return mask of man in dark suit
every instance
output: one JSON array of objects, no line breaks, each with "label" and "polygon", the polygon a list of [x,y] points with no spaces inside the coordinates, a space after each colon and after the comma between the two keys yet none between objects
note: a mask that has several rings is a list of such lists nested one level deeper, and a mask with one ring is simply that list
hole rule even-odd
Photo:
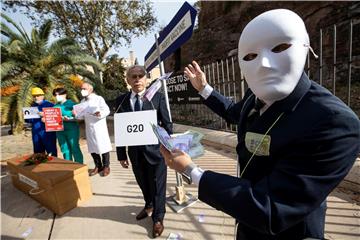
[{"label": "man in dark suit", "polygon": [[309,79],[303,71],[308,50],[310,48],[308,35],[303,22],[299,16],[289,10],[279,9],[266,12],[253,19],[244,29],[239,41],[239,59],[240,67],[250,88],[240,102],[234,103],[213,89],[208,84],[204,73],[195,61],[186,68],[185,72],[192,84],[203,97],[207,106],[230,123],[238,125],[238,144],[236,149],[240,168],[239,176],[235,177],[210,171],[205,171],[193,164],[190,157],[181,151],[169,152],[162,146],[161,151],[169,167],[179,172],[188,174],[198,187],[199,199],[208,204],[234,217],[237,221],[237,239],[244,240],[248,239],[261,240],[273,239],[280,240],[314,238],[323,240],[326,208],[326,198],[348,173],[360,151],[360,120],[343,102],[321,86]]},{"label": "man in dark suit", "polygon": [[[166,188],[167,168],[159,150],[159,144],[154,145],[132,146],[128,146],[128,154],[136,180],[143,194],[145,202],[145,206],[136,217],[137,221],[148,217],[152,212],[153,226],[153,238],[157,237],[161,235],[164,229],[163,222],[165,213],[166,193]],[[156,110],[158,123],[161,126],[170,134],[172,133],[172,124],[170,120],[168,111],[165,100],[164,95],[158,92],[154,95],[150,102],[142,99],[146,89],[146,71],[143,66],[136,65],[129,68],[126,75],[128,84],[131,86],[131,92],[125,94],[119,97],[116,101],[117,110],[116,113],[149,110]],[[117,147],[117,156],[123,168],[128,168],[129,164],[125,147]]]}]

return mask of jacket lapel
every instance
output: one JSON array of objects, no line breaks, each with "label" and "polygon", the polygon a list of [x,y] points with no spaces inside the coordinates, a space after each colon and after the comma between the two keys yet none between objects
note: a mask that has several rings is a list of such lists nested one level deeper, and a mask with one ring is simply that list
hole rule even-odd
[{"label": "jacket lapel", "polygon": [[240,114],[239,125],[239,132],[240,130],[243,134],[246,129],[246,125],[247,117],[249,114],[251,110],[254,106],[255,100],[255,96],[252,92],[251,95],[247,97],[247,98],[244,103],[243,107]]},{"label": "jacket lapel", "polygon": [[151,101],[145,100],[143,100],[143,103],[142,110],[156,110],[155,107],[156,106],[153,106],[155,101],[154,101],[156,97],[156,94],[155,94],[152,99]]},{"label": "jacket lapel", "polygon": [[125,97],[121,107],[123,110],[123,112],[131,112],[132,110],[130,103],[130,99],[131,93],[130,91]]}]

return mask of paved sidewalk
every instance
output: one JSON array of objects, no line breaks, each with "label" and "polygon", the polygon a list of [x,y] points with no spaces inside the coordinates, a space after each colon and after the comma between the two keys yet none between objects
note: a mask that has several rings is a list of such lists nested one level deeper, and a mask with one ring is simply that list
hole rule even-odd
[{"label": "paved sidewalk", "polygon": [[[111,152],[111,174],[107,177],[95,176],[91,178],[93,193],[92,199],[77,208],[72,210],[60,217],[53,218],[53,214],[48,210],[26,195],[14,188],[11,183],[11,179],[2,172],[1,180],[2,192],[1,198],[2,208],[1,213],[2,239],[23,239],[22,234],[30,232],[26,239],[151,239],[152,229],[152,222],[150,218],[140,221],[135,221],[135,216],[143,207],[142,195],[137,185],[131,169],[123,169],[116,159],[116,152]],[[233,239],[233,229],[234,220],[230,217],[199,201],[179,213],[175,213],[168,207],[164,222],[165,228],[163,235],[158,239],[166,239],[170,233],[180,234],[181,239]],[[235,175],[235,165],[234,156],[209,147],[204,156],[196,162],[205,168]],[[174,194],[176,182],[174,171],[168,170],[167,196]],[[13,149],[6,148],[5,136],[2,140],[3,156],[9,156]],[[90,154],[85,154],[85,161],[91,169],[93,164]],[[185,187],[192,195],[198,195],[195,186]],[[82,145],[83,153],[87,152],[86,145]]]},{"label": "paved sidewalk", "polygon": [[[52,212],[43,207],[26,195],[14,188],[5,172],[6,168],[2,161],[1,183],[1,239],[151,239],[152,223],[150,218],[140,221],[135,221],[135,216],[143,207],[142,195],[137,185],[131,169],[123,169],[116,160],[116,152],[111,152],[111,174],[107,177],[91,176],[92,187],[94,195],[91,200],[61,216],[54,216]],[[166,239],[170,233],[180,234],[181,239],[233,239],[233,229],[234,219],[198,201],[197,203],[179,213],[175,213],[168,207],[164,222],[165,228],[163,235],[158,239]],[[326,239],[360,239],[360,219],[359,194],[338,187],[328,199],[328,210],[326,220]],[[219,147],[206,145],[206,154],[195,162],[205,169],[209,169],[233,175],[236,175],[236,155],[232,152]],[[2,160],[31,151],[31,137],[18,136],[3,136],[0,141],[2,149]],[[174,171],[168,170],[167,196],[174,194],[176,184]],[[93,165],[91,157],[87,152],[87,146],[82,139],[82,149],[85,154],[85,161],[91,169]],[[193,186],[186,186],[187,190],[197,197],[197,189]]]}]

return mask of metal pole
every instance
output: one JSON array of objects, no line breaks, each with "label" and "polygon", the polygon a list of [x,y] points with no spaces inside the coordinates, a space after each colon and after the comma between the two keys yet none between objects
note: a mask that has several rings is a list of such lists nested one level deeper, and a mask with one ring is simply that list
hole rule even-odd
[{"label": "metal pole", "polygon": [[[163,75],[164,73],[164,66],[162,60],[161,62],[160,54],[161,56],[158,40],[159,35],[157,32],[155,35],[155,40],[157,51],[158,57],[157,57],[160,70],[160,74]],[[162,86],[163,86],[166,103],[166,104],[169,114],[170,121],[172,122],[172,118],[171,115],[169,102],[168,97],[167,87],[166,84],[166,79],[162,80]],[[176,175],[176,178],[177,186],[183,186],[182,178],[180,174],[179,173],[175,171]]]},{"label": "metal pole", "polygon": [[323,63],[323,58],[322,45],[322,41],[323,33],[321,28],[320,31],[320,64],[319,69],[320,67],[319,72],[319,82],[321,86],[322,84],[322,79]]},{"label": "metal pole", "polygon": [[334,32],[333,38],[334,36],[333,41],[333,48],[334,46],[333,52],[334,50],[333,55],[333,94],[336,95],[336,26],[334,23],[333,28],[333,34]]},{"label": "metal pole", "polygon": [[348,89],[347,104],[350,108],[351,96],[351,78],[352,60],[352,46],[353,28],[353,22],[351,18],[350,23],[350,28],[349,45],[349,54],[348,71]]},{"label": "metal pole", "polygon": [[[161,56],[158,40],[159,35],[157,32],[155,35],[155,40],[157,51],[158,57],[157,57],[160,70],[160,75],[161,75],[165,74],[164,67],[164,65],[162,61],[161,62],[160,54]],[[172,121],[171,113],[170,108],[167,89],[166,83],[166,79],[163,79],[162,82],[162,86],[163,86],[166,103],[166,104],[169,114],[170,121]]]}]

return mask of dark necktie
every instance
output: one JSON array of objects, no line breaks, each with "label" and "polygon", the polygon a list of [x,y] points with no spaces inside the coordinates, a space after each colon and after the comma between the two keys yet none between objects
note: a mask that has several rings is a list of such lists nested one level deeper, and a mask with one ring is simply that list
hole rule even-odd
[{"label": "dark necktie", "polygon": [[140,105],[140,101],[139,97],[141,97],[137,94],[135,95],[136,99],[134,106],[134,111],[140,111],[141,110]]}]

